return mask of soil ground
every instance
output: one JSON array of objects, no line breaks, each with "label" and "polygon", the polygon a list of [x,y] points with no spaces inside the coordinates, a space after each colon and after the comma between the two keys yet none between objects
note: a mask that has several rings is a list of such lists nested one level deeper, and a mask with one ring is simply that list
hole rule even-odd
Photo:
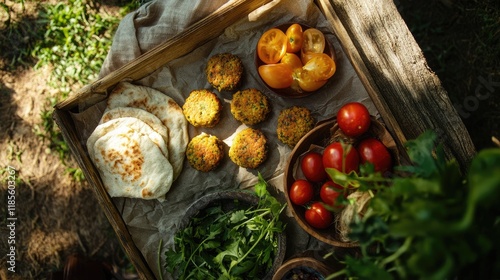
[{"label": "soil ground", "polygon": [[[9,249],[6,239],[10,232],[5,219],[0,222],[0,232],[1,240],[0,279],[44,279],[51,272],[62,268],[66,259],[70,254],[79,253],[94,259],[107,261],[118,272],[128,278],[134,278],[134,274],[104,214],[96,208],[97,202],[87,182],[76,182],[65,170],[69,167],[77,167],[75,162],[70,159],[63,165],[56,153],[47,148],[50,143],[37,135],[41,126],[40,114],[51,107],[47,99],[54,95],[54,90],[46,82],[50,69],[33,70],[33,64],[28,63],[14,68],[8,67],[8,58],[0,54],[0,169],[2,176],[2,185],[0,194],[2,218],[7,216],[5,204],[7,197],[6,170],[11,166],[17,170],[15,215],[17,219],[15,232],[16,246],[16,275],[7,271],[7,254]],[[462,117],[478,150],[492,145],[491,136],[500,137],[500,41],[500,5],[497,0],[477,1],[430,0],[416,1],[396,1],[396,3],[414,36],[424,52],[430,66],[439,76],[450,95],[452,102],[463,109]],[[11,38],[13,47],[20,47],[26,38]],[[481,86],[483,95],[474,95]],[[36,17],[36,11],[32,9],[32,17]],[[25,10],[30,13],[30,6]]]}]

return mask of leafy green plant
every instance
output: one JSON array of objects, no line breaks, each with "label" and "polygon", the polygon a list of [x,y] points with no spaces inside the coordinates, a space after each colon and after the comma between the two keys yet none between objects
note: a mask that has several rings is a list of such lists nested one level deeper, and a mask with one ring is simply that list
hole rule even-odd
[{"label": "leafy green plant", "polygon": [[328,279],[344,275],[358,279],[452,279],[456,277],[467,279],[496,279],[500,277],[500,210],[495,205],[500,200],[500,149],[481,150],[472,162],[467,174],[463,176],[456,161],[446,161],[441,146],[435,147],[436,134],[427,131],[417,139],[408,143],[408,153],[414,165],[397,168],[405,175],[396,175],[392,178],[385,178],[366,169],[359,176],[355,174],[346,175],[328,169],[329,174],[338,183],[345,184],[354,183],[359,187],[359,191],[370,191],[373,196],[367,210],[362,218],[358,216],[351,225],[350,238],[359,242],[362,253],[361,258],[347,257],[344,262],[347,268],[332,275]]},{"label": "leafy green plant", "polygon": [[65,163],[69,155],[69,148],[67,144],[64,140],[60,131],[57,127],[52,117],[52,112],[48,110],[43,110],[40,116],[41,120],[40,124],[35,126],[34,129],[35,134],[42,139],[47,141],[48,145],[48,152],[53,151],[57,153],[59,158],[62,163]]},{"label": "leafy green plant", "polygon": [[191,220],[187,227],[178,232],[175,236],[175,248],[166,251],[166,266],[167,271],[176,275],[176,279],[261,279],[272,266],[278,245],[278,234],[284,230],[284,224],[278,219],[285,206],[267,192],[267,184],[259,173],[259,181],[254,190],[259,198],[258,206],[249,208],[236,208],[232,210],[224,210],[221,203],[217,203],[203,210]]},{"label": "leafy green plant", "polygon": [[[7,2],[0,3],[0,16],[3,20],[0,24],[0,51],[0,69],[8,71],[16,71],[19,66],[30,66],[34,64],[34,60],[31,55],[31,51],[33,47],[41,38],[36,24],[35,17],[26,9],[25,0],[16,0]],[[32,4],[38,6],[38,2]]]},{"label": "leafy green plant", "polygon": [[109,49],[113,33],[119,22],[118,18],[109,16],[105,17],[92,8],[86,0],[69,0],[68,3],[59,3],[55,5],[45,5],[39,15],[39,22],[46,25],[44,40],[34,48],[33,55],[39,59],[34,68],[49,65],[53,67],[50,80],[53,86],[60,89],[66,95],[71,91],[71,85],[80,83],[84,84],[96,78]]},{"label": "leafy green plant", "polygon": [[[32,50],[32,55],[37,58],[36,69],[47,65],[51,70],[49,84],[58,90],[54,96],[50,96],[47,101],[49,109],[43,110],[40,116],[41,122],[35,129],[36,134],[47,141],[50,151],[55,151],[64,164],[69,154],[69,149],[52,118],[52,107],[68,96],[72,88],[86,84],[97,77],[103,62],[112,43],[112,36],[118,25],[120,18],[116,16],[108,16],[99,11],[98,7],[93,1],[81,0],[70,0],[56,4],[48,4],[42,5],[37,24],[44,27],[43,40],[39,40]],[[72,175],[78,182],[84,178],[81,170],[68,167],[66,172]],[[140,2],[133,0],[121,10],[121,15],[139,6]]]}]

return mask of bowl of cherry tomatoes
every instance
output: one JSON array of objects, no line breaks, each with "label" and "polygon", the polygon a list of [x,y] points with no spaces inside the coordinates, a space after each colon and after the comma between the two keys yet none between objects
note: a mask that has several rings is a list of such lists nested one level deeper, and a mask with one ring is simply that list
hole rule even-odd
[{"label": "bowl of cherry tomatoes", "polygon": [[344,173],[358,172],[360,165],[369,163],[373,165],[374,172],[379,172],[386,176],[390,175],[395,164],[399,163],[397,148],[393,138],[381,122],[371,116],[363,104],[356,102],[344,104],[335,117],[318,123],[315,128],[308,133],[299,141],[290,154],[284,174],[284,191],[289,208],[298,224],[308,233],[319,240],[337,247],[357,247],[357,242],[345,239],[346,234],[340,231],[338,221],[344,210],[347,200],[351,198],[353,193],[357,191],[354,187],[337,185],[329,176],[326,170],[332,168]]},{"label": "bowl of cherry tomatoes", "polygon": [[295,23],[289,23],[267,29],[258,40],[255,53],[255,65],[259,75],[264,84],[273,92],[281,96],[295,98],[307,96],[313,93],[325,85],[328,81],[336,72],[336,63],[335,50],[320,30],[303,24]]}]

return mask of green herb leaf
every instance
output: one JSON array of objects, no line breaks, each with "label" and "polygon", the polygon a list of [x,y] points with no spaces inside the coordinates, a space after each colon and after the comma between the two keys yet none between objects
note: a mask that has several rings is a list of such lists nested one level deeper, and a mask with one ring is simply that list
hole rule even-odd
[{"label": "green herb leaf", "polygon": [[350,228],[350,239],[358,241],[362,253],[359,258],[348,257],[345,261],[347,267],[327,279],[343,275],[359,279],[452,279],[458,277],[465,279],[489,279],[500,278],[500,254],[500,211],[496,205],[500,199],[500,149],[491,149],[480,151],[473,160],[466,176],[462,175],[456,161],[446,161],[442,147],[435,147],[436,135],[432,132],[428,131],[416,139],[408,142],[407,147],[413,165],[394,168],[406,172],[394,174],[391,178],[384,178],[372,171],[369,166],[362,167],[360,174],[343,174],[335,170],[326,171],[335,182],[345,186],[352,185],[359,191],[369,191],[374,195],[363,218],[356,216]]},{"label": "green herb leaf", "polygon": [[257,207],[243,208],[236,208],[239,204],[235,202],[235,209],[225,213],[221,204],[219,203],[200,212],[196,217],[192,218],[188,226],[176,234],[174,247],[165,252],[166,261],[165,268],[177,279],[261,279],[270,268],[278,246],[278,234],[284,230],[284,226],[279,220],[279,216],[285,207],[267,191],[267,183],[259,173],[259,182],[254,186],[259,199]]}]

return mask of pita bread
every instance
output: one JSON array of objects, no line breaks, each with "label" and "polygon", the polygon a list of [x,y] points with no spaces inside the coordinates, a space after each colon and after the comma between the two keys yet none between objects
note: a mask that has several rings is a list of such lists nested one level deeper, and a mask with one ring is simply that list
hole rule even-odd
[{"label": "pita bread", "polygon": [[169,152],[166,144],[161,135],[156,132],[148,125],[144,122],[136,118],[128,117],[124,117],[122,118],[117,118],[101,124],[97,126],[87,140],[87,147],[89,155],[94,154],[94,146],[97,140],[112,131],[122,126],[129,128],[143,134],[148,135],[151,139],[151,141],[157,145],[163,155],[168,158],[168,154]]},{"label": "pita bread", "polygon": [[90,155],[99,171],[105,187],[111,197],[125,197],[149,199],[163,199],[165,194],[170,190],[173,180],[173,171],[167,157],[165,157],[156,143],[154,143],[149,135],[134,129],[125,124],[125,122],[120,122],[121,119],[116,119],[120,124],[112,130],[97,139],[93,147],[94,152]]},{"label": "pita bread", "polygon": [[128,107],[118,107],[113,109],[107,109],[102,116],[99,124],[115,119],[119,118],[128,117],[136,118],[142,121],[152,128],[156,132],[161,135],[165,143],[169,142],[168,134],[168,130],[166,126],[164,126],[162,122],[154,115],[144,110],[136,108]]},{"label": "pita bread", "polygon": [[170,97],[152,88],[129,84],[131,83],[122,82],[115,87],[108,98],[107,104],[107,108],[111,109],[119,107],[130,107],[139,108],[151,113],[160,119],[167,128],[169,136],[169,140],[167,144],[169,152],[169,160],[173,167],[175,179],[179,175],[182,170],[185,153],[189,139],[187,121],[184,116],[181,107]]}]

